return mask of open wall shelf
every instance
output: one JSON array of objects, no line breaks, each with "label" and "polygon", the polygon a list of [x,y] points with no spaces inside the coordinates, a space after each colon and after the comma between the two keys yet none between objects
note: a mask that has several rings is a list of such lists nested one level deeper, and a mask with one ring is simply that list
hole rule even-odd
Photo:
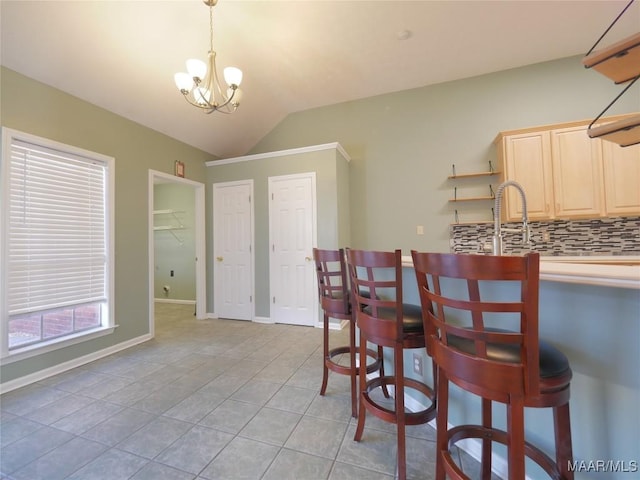
[{"label": "open wall shelf", "polygon": [[582,60],[583,65],[587,68],[593,69],[610,79],[616,84],[628,84],[616,98],[599,114],[589,126],[587,132],[590,138],[599,138],[618,144],[623,147],[640,144],[640,114],[634,114],[629,117],[606,124],[594,126],[600,118],[640,77],[640,32],[636,33],[606,47],[595,50],[600,42],[632,4],[636,0],[631,0]]}]

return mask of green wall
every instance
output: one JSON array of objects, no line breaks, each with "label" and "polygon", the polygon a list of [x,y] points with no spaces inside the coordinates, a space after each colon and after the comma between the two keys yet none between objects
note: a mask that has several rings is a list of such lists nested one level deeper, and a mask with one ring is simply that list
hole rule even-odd
[{"label": "green wall", "polygon": [[2,366],[0,372],[2,382],[6,382],[145,335],[149,333],[149,291],[148,212],[149,208],[148,175],[149,169],[173,174],[174,160],[185,161],[187,178],[204,183],[206,169],[205,162],[216,158],[206,153],[72,96],[2,67],[0,74],[0,117],[2,126],[22,131],[113,157],[115,162],[115,322],[118,326],[112,334],[34,357]]},{"label": "green wall", "polygon": [[[338,141],[352,158],[349,165],[352,248],[388,249],[401,248],[406,255],[411,248],[448,251],[448,225],[454,221],[454,208],[447,200],[452,196],[453,182],[446,180],[454,163],[458,172],[487,171],[489,159],[496,165],[496,150],[493,143],[498,131],[595,118],[622,89],[597,73],[583,68],[578,56],[501,72],[304,111],[289,115],[255,146],[250,153],[266,152]],[[457,204],[462,221],[491,220],[490,204]],[[640,111],[640,88],[634,87],[610,110],[610,114]],[[424,225],[424,236],[416,235],[416,225]]]},{"label": "green wall", "polygon": [[[339,248],[341,242],[349,243],[349,207],[340,207],[339,202],[347,198],[348,177],[347,160],[334,148],[301,153],[289,154],[219,165],[214,162],[209,163],[207,171],[207,186],[211,187],[215,183],[254,179],[254,189],[255,287],[255,316],[266,318],[270,318],[269,285],[269,220],[268,181],[269,177],[311,172],[316,173],[317,217],[317,245],[321,248]],[[211,240],[208,251],[208,298],[209,312],[214,304],[213,295],[213,241]]]}]

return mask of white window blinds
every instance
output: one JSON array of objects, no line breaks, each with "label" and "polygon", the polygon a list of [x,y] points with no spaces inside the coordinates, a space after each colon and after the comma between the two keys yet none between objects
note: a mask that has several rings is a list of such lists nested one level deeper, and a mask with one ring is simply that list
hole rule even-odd
[{"label": "white window blinds", "polygon": [[9,316],[105,300],[107,295],[106,195],[107,165],[98,160],[64,152],[12,138],[10,150],[8,241],[8,283],[7,300]]}]

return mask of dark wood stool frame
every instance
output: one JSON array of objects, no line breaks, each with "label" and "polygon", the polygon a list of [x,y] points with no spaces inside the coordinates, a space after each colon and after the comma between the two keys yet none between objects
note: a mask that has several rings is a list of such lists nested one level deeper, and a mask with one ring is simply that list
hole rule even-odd
[{"label": "dark wood stool frame", "polygon": [[[347,249],[347,263],[350,276],[352,295],[355,303],[361,307],[355,310],[356,324],[360,330],[360,348],[362,353],[368,342],[393,349],[394,367],[395,375],[383,375],[367,380],[363,366],[360,366],[359,391],[359,407],[358,422],[354,438],[357,442],[362,439],[367,411],[385,421],[397,424],[397,450],[398,480],[406,480],[406,426],[424,424],[436,417],[435,394],[432,388],[420,381],[404,377],[404,349],[417,348],[425,348],[425,338],[420,306],[403,304],[403,289],[401,251],[379,252]],[[430,401],[430,406],[418,412],[405,412],[404,392],[407,387],[419,392]],[[395,406],[392,410],[376,402],[370,394],[375,388],[381,388],[386,397],[389,385],[395,386]]]},{"label": "dark wood stool frame", "polygon": [[[329,250],[314,248],[313,255],[316,267],[318,290],[320,305],[323,311],[323,377],[320,395],[325,395],[328,382],[328,376],[329,370],[350,377],[352,416],[357,418],[357,394],[356,379],[359,373],[356,363],[356,355],[357,351],[355,321],[352,305],[345,260],[344,249],[334,250]],[[349,345],[330,348],[329,337],[329,318],[349,321]],[[372,373],[379,370],[384,374],[382,347],[378,347],[378,352],[371,349],[366,350],[367,358],[372,358],[373,362],[367,362],[366,373]],[[344,354],[349,354],[350,360],[349,365],[340,365],[337,359]]]},{"label": "dark wood stool frame", "polygon": [[[423,319],[428,336],[427,349],[438,368],[437,400],[438,404],[436,479],[441,480],[447,475],[455,479],[468,479],[452,458],[449,448],[463,438],[478,438],[482,440],[482,478],[487,479],[491,477],[491,445],[493,441],[506,445],[508,450],[508,479],[513,480],[525,479],[525,457],[530,457],[553,479],[573,479],[573,473],[569,468],[572,458],[569,406],[571,370],[567,358],[553,346],[539,339],[538,329],[539,275],[539,253],[530,253],[524,256],[492,256],[465,254],[420,253],[411,251],[422,305]],[[555,461],[537,447],[525,440],[524,407],[552,408],[555,434]],[[481,397],[482,411],[482,425],[464,425],[448,428],[448,392],[450,382]],[[517,282],[519,299],[487,298],[490,282]],[[505,403],[507,411],[506,431],[492,427],[491,401]],[[450,294],[449,282],[462,282],[467,293]],[[509,315],[512,329],[496,327],[495,322]],[[512,326],[519,320],[519,329]]]}]

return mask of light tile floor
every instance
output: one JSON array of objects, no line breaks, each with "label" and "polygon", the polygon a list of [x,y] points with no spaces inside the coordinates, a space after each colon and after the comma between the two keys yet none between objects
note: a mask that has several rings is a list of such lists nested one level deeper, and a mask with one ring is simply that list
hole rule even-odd
[{"label": "light tile floor", "polygon": [[[117,480],[232,480],[239,479],[292,480],[393,479],[396,471],[395,427],[368,415],[363,441],[354,443],[355,420],[351,419],[348,377],[331,373],[326,396],[320,396],[322,353],[322,331],[316,328],[225,320],[195,320],[192,305],[156,304],[156,339],[122,352],[0,396],[0,479],[5,480]],[[408,475],[410,479],[431,479],[434,475],[434,429],[427,425],[407,428]],[[347,344],[347,331],[331,332],[331,345]],[[476,464],[461,452],[463,469],[474,471]]]}]

